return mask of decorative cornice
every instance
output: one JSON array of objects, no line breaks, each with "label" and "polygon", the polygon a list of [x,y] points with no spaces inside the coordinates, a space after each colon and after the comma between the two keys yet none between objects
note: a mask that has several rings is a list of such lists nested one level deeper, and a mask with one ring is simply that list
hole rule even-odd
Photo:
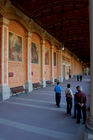
[{"label": "decorative cornice", "polygon": [[43,39],[41,39],[41,46],[45,46],[45,40]]},{"label": "decorative cornice", "polygon": [[59,53],[62,53],[62,50],[60,49],[56,51]]},{"label": "decorative cornice", "polygon": [[0,13],[3,17],[4,16],[6,12],[5,11],[5,10],[1,4],[0,6]]},{"label": "decorative cornice", "polygon": [[51,48],[52,49],[54,49],[54,43],[52,43]]},{"label": "decorative cornice", "polygon": [[32,34],[31,32],[26,32],[26,36],[27,38],[31,38]]},{"label": "decorative cornice", "polygon": [[9,22],[9,20],[3,17],[1,18],[0,19],[0,25],[4,25],[8,26]]}]

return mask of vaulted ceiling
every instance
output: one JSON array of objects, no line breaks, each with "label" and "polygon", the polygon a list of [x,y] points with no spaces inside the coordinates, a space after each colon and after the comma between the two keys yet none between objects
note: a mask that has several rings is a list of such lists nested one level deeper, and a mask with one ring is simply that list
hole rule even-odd
[{"label": "vaulted ceiling", "polygon": [[89,62],[89,54],[90,56],[89,50],[90,52],[89,45],[89,13],[88,9],[89,5],[89,1],[87,0],[11,0],[12,4],[13,4],[21,10],[27,15],[30,17],[37,23],[42,27],[49,33],[53,36],[59,41],[65,44],[63,45],[72,52],[76,54],[83,62]]}]

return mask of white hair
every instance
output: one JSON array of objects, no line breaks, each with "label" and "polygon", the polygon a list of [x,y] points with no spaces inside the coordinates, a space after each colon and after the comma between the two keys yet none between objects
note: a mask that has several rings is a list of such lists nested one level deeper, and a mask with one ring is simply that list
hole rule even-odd
[{"label": "white hair", "polygon": [[84,88],[80,87],[80,90],[83,91],[83,89]]}]

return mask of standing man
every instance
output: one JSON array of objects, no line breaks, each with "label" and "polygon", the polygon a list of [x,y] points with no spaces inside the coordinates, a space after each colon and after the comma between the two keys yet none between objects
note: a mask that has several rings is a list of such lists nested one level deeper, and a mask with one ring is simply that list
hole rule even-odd
[{"label": "standing man", "polygon": [[[78,95],[78,90],[79,86],[77,86],[76,89],[77,90],[74,95],[74,114],[73,118],[76,119],[77,118],[78,108],[78,101],[77,103]],[[81,117],[82,119],[82,115],[80,115]]]},{"label": "standing man", "polygon": [[62,90],[61,85],[60,87],[59,82],[57,82],[57,84],[54,89],[55,93],[56,104],[58,108],[59,107],[60,107],[61,94]]},{"label": "standing man", "polygon": [[73,95],[72,91],[70,87],[70,84],[67,84],[67,89],[66,87],[65,93],[67,105],[67,114],[71,115],[72,103],[72,99]]},{"label": "standing man", "polygon": [[[73,118],[75,118],[76,120],[77,114],[77,106],[78,108],[77,97],[78,91],[76,91],[74,95],[74,114]],[[76,90],[78,87],[77,85]]]},{"label": "standing man", "polygon": [[77,89],[78,93],[77,96],[78,110],[77,119],[77,123],[80,123],[81,116],[81,112],[82,110],[83,118],[83,124],[85,124],[86,120],[86,106],[87,98],[85,93],[83,92],[82,91],[80,86],[78,86]]}]

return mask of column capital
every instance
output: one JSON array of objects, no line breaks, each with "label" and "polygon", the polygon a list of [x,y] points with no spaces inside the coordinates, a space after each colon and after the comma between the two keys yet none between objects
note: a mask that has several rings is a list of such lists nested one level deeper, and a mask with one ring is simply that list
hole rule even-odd
[{"label": "column capital", "polygon": [[8,26],[9,24],[9,20],[7,18],[3,17],[1,18],[0,19],[0,25],[3,25]]},{"label": "column capital", "polygon": [[54,49],[54,42],[52,42],[51,45],[51,49]]},{"label": "column capital", "polygon": [[62,50],[57,50],[58,53],[62,53]]},{"label": "column capital", "polygon": [[51,46],[51,49],[54,50],[54,46]]},{"label": "column capital", "polygon": [[45,29],[42,34],[43,38],[46,38],[47,34],[47,31]]},{"label": "column capital", "polygon": [[45,39],[41,39],[40,43],[42,44],[40,45],[45,45]]},{"label": "column capital", "polygon": [[32,34],[31,32],[26,32],[26,36],[27,38],[31,38]]}]

